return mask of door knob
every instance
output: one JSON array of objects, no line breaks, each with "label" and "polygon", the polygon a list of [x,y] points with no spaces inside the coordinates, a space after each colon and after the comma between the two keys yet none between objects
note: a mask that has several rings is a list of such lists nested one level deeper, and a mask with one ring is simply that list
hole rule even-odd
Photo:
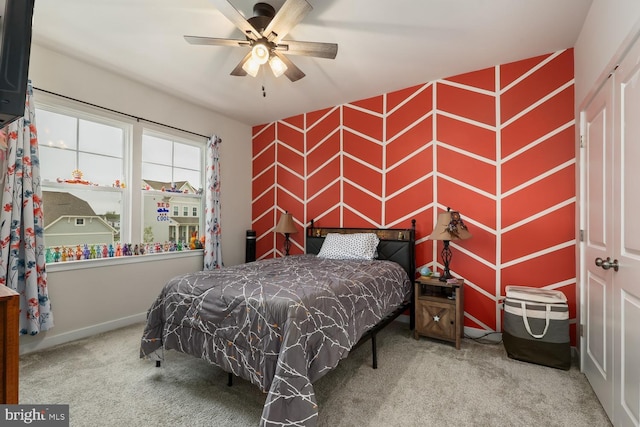
[{"label": "door knob", "polygon": [[616,259],[612,261],[609,256],[608,258],[607,256],[606,261],[599,257],[594,260],[596,261],[595,262],[596,266],[603,268],[604,270],[608,270],[612,268],[617,272],[619,268],[618,260]]}]

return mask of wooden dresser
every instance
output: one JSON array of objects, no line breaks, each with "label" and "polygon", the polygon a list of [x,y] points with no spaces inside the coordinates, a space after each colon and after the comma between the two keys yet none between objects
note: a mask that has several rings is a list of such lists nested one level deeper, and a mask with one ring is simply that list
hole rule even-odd
[{"label": "wooden dresser", "polygon": [[19,294],[4,285],[0,285],[0,404],[18,404],[19,361]]}]

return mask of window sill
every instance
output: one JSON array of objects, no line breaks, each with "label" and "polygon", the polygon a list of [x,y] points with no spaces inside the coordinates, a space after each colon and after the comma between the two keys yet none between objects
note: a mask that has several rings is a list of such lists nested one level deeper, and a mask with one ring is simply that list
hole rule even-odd
[{"label": "window sill", "polygon": [[204,251],[201,249],[195,249],[193,250],[159,253],[141,255],[125,256],[106,258],[49,263],[46,264],[46,272],[53,272],[77,270],[99,267],[160,261],[169,257],[173,259],[177,258],[202,257]]},{"label": "window sill", "polygon": [[120,187],[100,185],[94,184],[76,184],[70,183],[60,182],[44,179],[41,184],[42,187],[54,188],[67,189],[82,190],[101,191],[114,192],[118,192],[122,193],[125,189]]}]

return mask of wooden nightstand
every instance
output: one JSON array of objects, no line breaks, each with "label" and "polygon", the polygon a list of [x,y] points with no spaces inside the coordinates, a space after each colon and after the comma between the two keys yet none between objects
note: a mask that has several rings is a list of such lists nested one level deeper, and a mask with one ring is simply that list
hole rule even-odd
[{"label": "wooden nightstand", "polygon": [[421,277],[415,280],[415,323],[414,336],[416,340],[423,336],[454,342],[456,349],[460,349],[460,342],[463,335],[464,295],[464,281],[459,278],[457,284],[450,284],[431,278]]}]

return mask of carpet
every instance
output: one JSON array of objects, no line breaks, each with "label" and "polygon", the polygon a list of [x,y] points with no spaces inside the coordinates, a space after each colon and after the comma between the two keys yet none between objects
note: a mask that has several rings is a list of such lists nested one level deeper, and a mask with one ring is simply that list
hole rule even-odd
[{"label": "carpet", "polygon": [[[612,426],[585,377],[574,363],[569,372],[509,359],[502,345],[481,343],[465,338],[459,351],[450,344],[424,338],[415,340],[406,323],[394,322],[378,334],[378,370],[371,369],[371,345],[365,344],[356,349],[334,369],[314,384],[319,406],[319,427],[376,426]],[[136,324],[128,327],[22,356],[20,362],[20,404],[70,404],[70,425],[79,427],[122,426],[191,426],[241,427],[258,425],[266,395],[248,382],[235,377],[233,387],[227,387],[227,373],[198,359],[172,351],[165,352],[166,361],[158,369],[152,361],[138,359],[139,343],[144,324]]]}]

